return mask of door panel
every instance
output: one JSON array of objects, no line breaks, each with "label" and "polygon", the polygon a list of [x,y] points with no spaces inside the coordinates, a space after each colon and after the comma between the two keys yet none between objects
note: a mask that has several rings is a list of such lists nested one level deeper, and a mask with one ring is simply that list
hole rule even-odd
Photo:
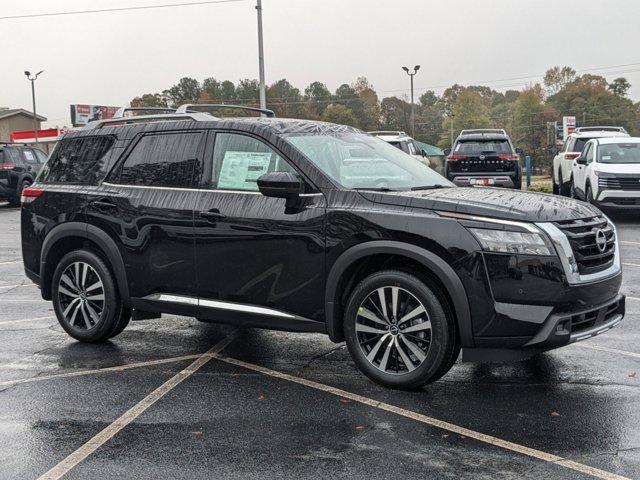
[{"label": "door panel", "polygon": [[165,293],[195,297],[195,278],[193,212],[199,192],[194,186],[199,179],[200,163],[204,146],[204,133],[190,131],[143,135],[138,138],[106,182],[99,186],[89,188],[86,207],[87,221],[108,233],[115,241],[124,260],[130,297],[143,297]]},{"label": "door panel", "polygon": [[[205,172],[212,172],[207,184],[210,189],[203,189],[198,199],[194,219],[196,239],[196,256],[201,313],[204,318],[220,318],[220,313],[206,307],[207,300],[265,307],[313,320],[324,322],[323,305],[324,300],[325,200],[321,193],[304,194],[295,205],[285,205],[285,199],[265,197],[257,191],[256,177],[268,171],[295,171],[288,162],[263,142],[252,137],[230,134],[216,134],[216,145],[212,158],[213,168],[205,168]],[[276,315],[260,315],[267,326],[275,326],[270,322]],[[236,313],[222,312],[233,322],[242,318]],[[260,319],[252,324],[260,325]]]}]

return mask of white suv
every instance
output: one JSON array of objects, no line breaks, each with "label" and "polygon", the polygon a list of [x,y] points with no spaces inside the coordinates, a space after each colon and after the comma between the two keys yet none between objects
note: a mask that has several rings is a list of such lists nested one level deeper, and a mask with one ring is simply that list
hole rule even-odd
[{"label": "white suv", "polygon": [[572,170],[573,183],[571,192],[572,196],[582,199],[602,208],[612,208],[619,209],[640,207],[640,137],[631,137],[627,138],[603,138],[590,140],[586,145],[581,155],[573,161]]},{"label": "white suv", "polygon": [[569,196],[571,191],[571,169],[574,159],[579,156],[587,142],[594,138],[619,137],[629,137],[629,135],[623,127],[599,126],[593,127],[580,127],[570,134],[564,143],[562,149],[553,159],[553,193],[565,196]]},{"label": "white suv", "polygon": [[406,153],[412,156],[426,165],[431,166],[426,152],[418,146],[414,139],[402,131],[370,131],[369,134],[377,137],[387,142]]}]

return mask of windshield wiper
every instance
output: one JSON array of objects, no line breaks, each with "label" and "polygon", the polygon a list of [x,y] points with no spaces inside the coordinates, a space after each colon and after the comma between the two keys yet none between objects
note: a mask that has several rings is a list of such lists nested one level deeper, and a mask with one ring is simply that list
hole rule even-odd
[{"label": "windshield wiper", "polygon": [[446,185],[438,184],[434,184],[436,185],[419,186],[411,187],[410,191],[424,190],[428,190],[444,188],[451,188],[450,186]]},{"label": "windshield wiper", "polygon": [[353,188],[353,190],[360,191],[368,191],[366,190],[373,191],[378,191],[387,192],[396,191],[398,190],[387,188],[389,187],[359,187],[357,188]]}]

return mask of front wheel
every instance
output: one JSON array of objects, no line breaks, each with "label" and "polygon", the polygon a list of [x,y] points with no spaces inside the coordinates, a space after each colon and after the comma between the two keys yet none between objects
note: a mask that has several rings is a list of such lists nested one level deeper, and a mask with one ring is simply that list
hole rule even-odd
[{"label": "front wheel", "polygon": [[401,271],[387,270],[370,275],[358,284],[351,294],[346,306],[344,320],[344,333],[348,349],[358,368],[373,381],[388,387],[400,389],[414,389],[437,380],[447,372],[455,362],[460,350],[454,319],[448,314],[435,289],[416,277]]},{"label": "front wheel", "polygon": [[130,311],[123,306],[112,274],[102,259],[93,252],[86,250],[74,250],[61,259],[54,272],[52,288],[54,309],[60,324],[69,335],[82,342],[98,342],[106,340],[122,332],[130,320]]}]

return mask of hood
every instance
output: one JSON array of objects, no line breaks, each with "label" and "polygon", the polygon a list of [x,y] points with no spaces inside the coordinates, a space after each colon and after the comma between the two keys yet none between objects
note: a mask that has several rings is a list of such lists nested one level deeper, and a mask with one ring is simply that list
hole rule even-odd
[{"label": "hood", "polygon": [[465,187],[431,190],[394,192],[389,193],[366,191],[359,191],[363,196],[373,202],[384,204],[443,211],[496,218],[510,220],[532,222],[549,222],[591,217],[601,214],[599,210],[591,205],[580,201],[548,194],[499,188]]},{"label": "hood", "polygon": [[640,174],[640,163],[626,163],[628,164],[618,163],[613,164],[611,163],[593,163],[591,166],[592,170],[614,174]]}]

